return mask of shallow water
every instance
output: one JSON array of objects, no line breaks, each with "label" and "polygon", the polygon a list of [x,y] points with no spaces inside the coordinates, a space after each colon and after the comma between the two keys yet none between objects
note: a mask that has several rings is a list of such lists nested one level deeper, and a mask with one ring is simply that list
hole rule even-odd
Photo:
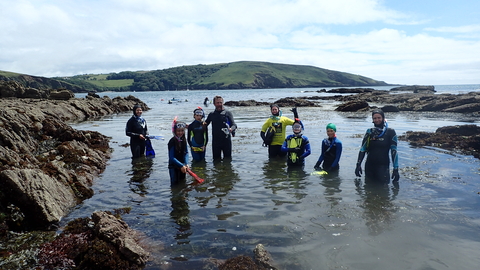
[{"label": "shallow water", "polygon": [[[192,164],[193,171],[206,180],[204,184],[175,189],[169,187],[168,164],[166,144],[171,135],[171,122],[174,116],[188,123],[192,121],[193,110],[201,105],[208,113],[215,108],[211,104],[206,108],[202,103],[205,96],[222,95],[226,101],[252,99],[271,102],[283,97],[325,95],[313,92],[318,89],[280,89],[272,90],[189,91],[107,94],[113,96],[133,94],[148,104],[152,109],[144,113],[151,135],[164,135],[165,140],[153,140],[153,146],[157,154],[155,158],[132,165],[129,148],[121,145],[129,142],[123,131],[131,113],[124,113],[97,120],[73,124],[77,129],[98,131],[112,138],[110,146],[115,150],[107,168],[94,184],[95,195],[80,205],[62,221],[63,225],[74,218],[89,216],[93,211],[132,207],[131,213],[122,217],[133,228],[144,233],[144,242],[151,246],[152,258],[145,269],[200,269],[207,258],[224,259],[240,255],[251,256],[255,245],[261,243],[265,246],[281,269],[477,269],[479,264],[480,230],[480,162],[475,158],[435,148],[413,148],[403,141],[399,141],[400,184],[386,187],[365,186],[362,180],[354,176],[354,168],[362,135],[371,125],[369,113],[342,113],[332,111],[336,102],[323,102],[320,108],[298,108],[299,114],[306,127],[304,134],[310,139],[313,154],[307,158],[304,170],[288,170],[284,161],[268,160],[267,149],[262,147],[259,130],[269,114],[269,107],[230,107],[239,128],[233,140],[233,158],[231,162],[212,163],[210,145],[205,163]],[[387,113],[389,124],[400,135],[409,130],[420,131],[432,131],[441,126],[472,123],[478,124],[478,119],[460,114],[428,113]],[[323,127],[330,122],[337,124],[337,135],[344,145],[339,174],[324,176],[310,175],[320,152],[321,141],[326,135]],[[476,86],[436,86],[436,90],[466,92],[480,89]],[[167,99],[178,98],[184,101],[167,104]],[[287,108],[283,108],[284,116],[293,117]],[[194,180],[187,175],[187,184]]]}]

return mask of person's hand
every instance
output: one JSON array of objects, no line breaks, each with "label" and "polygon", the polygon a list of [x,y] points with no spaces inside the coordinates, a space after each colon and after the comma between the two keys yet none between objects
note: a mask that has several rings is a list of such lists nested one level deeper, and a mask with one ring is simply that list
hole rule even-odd
[{"label": "person's hand", "polygon": [[290,111],[294,113],[294,114],[297,113],[297,108],[295,107],[290,110]]},{"label": "person's hand", "polygon": [[362,173],[361,163],[357,163],[355,171],[355,175],[358,177],[361,177],[361,175],[363,172]]},{"label": "person's hand", "polygon": [[182,173],[186,173],[188,167],[185,165],[186,166],[182,166],[180,170],[181,170]]},{"label": "person's hand", "polygon": [[140,134],[139,137],[141,140],[145,140],[146,139],[144,135],[142,134]]},{"label": "person's hand", "polygon": [[314,166],[315,171],[316,170],[320,170],[321,169],[320,166],[321,162],[319,161],[318,160]]},{"label": "person's hand", "polygon": [[393,179],[393,182],[398,182],[399,178],[400,178],[398,170],[398,168],[397,168],[393,170],[391,179]]}]

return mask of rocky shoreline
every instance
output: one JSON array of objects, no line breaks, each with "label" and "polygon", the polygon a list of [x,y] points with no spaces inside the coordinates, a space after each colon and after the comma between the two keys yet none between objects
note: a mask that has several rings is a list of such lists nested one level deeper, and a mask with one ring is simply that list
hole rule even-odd
[{"label": "rocky shoreline", "polygon": [[[0,268],[9,266],[8,261],[36,261],[40,246],[39,242],[52,241],[48,231],[56,229],[56,224],[78,204],[93,195],[92,182],[106,168],[106,162],[110,157],[109,138],[97,132],[77,130],[67,124],[72,121],[80,121],[132,110],[134,104],[141,104],[148,111],[148,106],[134,96],[111,98],[90,94],[83,98],[75,98],[71,91],[64,89],[43,91],[31,88],[25,88],[17,83],[0,81],[0,186],[0,252],[4,260]],[[95,235],[101,238],[104,244],[117,252],[128,250],[125,244],[138,252],[137,256],[124,255],[118,263],[127,261],[136,257],[134,265],[145,264],[147,254],[131,239],[124,236],[130,230],[126,224],[113,225],[121,221],[106,214],[94,213],[91,223],[100,224],[102,228],[113,226],[117,228],[110,238],[105,237],[105,231],[98,230]],[[15,240],[27,237],[40,239],[29,244]],[[64,241],[62,245],[73,245],[74,237],[70,236],[70,241]],[[51,256],[46,256],[47,260],[58,254],[52,251]]]}]

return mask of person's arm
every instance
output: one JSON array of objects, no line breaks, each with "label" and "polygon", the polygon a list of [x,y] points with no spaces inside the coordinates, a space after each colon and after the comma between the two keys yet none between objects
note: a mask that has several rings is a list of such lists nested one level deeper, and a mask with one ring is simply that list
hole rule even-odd
[{"label": "person's arm", "polygon": [[335,138],[336,142],[336,148],[335,159],[331,166],[331,168],[335,168],[339,163],[339,162],[341,155],[343,146],[342,145],[341,141],[340,141]]},{"label": "person's arm", "polygon": [[355,174],[357,177],[361,177],[362,172],[361,165],[362,162],[368,149],[368,148],[370,137],[369,129],[364,136],[362,141],[362,145],[359,152],[356,165]]},{"label": "person's arm", "polygon": [[228,112],[227,110],[226,115],[228,118],[230,122],[230,131],[233,132],[237,129],[237,126],[234,120],[233,115],[229,110]]},{"label": "person's arm", "polygon": [[177,159],[175,157],[175,147],[173,146],[168,146],[170,147],[169,150],[169,160],[179,168],[183,167],[185,165]]},{"label": "person's arm", "polygon": [[392,129],[393,134],[390,148],[392,161],[393,165],[393,170],[391,178],[393,181],[394,182],[398,182],[399,178],[400,178],[398,170],[398,162],[397,143],[398,145],[397,139],[396,132]]},{"label": "person's arm", "polygon": [[303,136],[304,138],[305,145],[304,146],[304,152],[300,157],[300,158],[304,158],[310,155],[311,153],[311,149],[309,141],[307,137]]},{"label": "person's arm", "polygon": [[281,147],[281,151],[284,152],[289,152],[289,148],[287,146],[287,142],[288,136],[283,143]]},{"label": "person's arm", "polygon": [[322,162],[323,162],[324,158],[324,154],[326,150],[326,146],[327,147],[325,143],[324,144],[325,139],[324,141],[323,139],[321,149],[321,154],[318,159],[315,165],[314,166],[315,169],[319,169]]},{"label": "person's arm", "polygon": [[187,142],[190,147],[192,147],[191,140],[191,132],[193,129],[193,123],[189,125],[187,129]]},{"label": "person's arm", "polygon": [[205,147],[206,147],[209,140],[208,130],[208,126],[206,125],[204,125],[203,128],[205,137],[204,146]]}]

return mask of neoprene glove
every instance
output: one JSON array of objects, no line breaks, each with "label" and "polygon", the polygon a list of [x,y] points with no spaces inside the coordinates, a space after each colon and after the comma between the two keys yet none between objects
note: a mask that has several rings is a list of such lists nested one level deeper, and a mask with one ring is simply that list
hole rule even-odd
[{"label": "neoprene glove", "polygon": [[393,179],[393,182],[398,182],[399,178],[400,178],[398,170],[398,168],[393,170],[391,179]]},{"label": "neoprene glove", "polygon": [[319,161],[318,160],[314,166],[314,169],[317,170],[321,169],[320,168],[320,166],[321,162]]},{"label": "neoprene glove", "polygon": [[361,177],[362,172],[361,163],[357,163],[355,171],[355,174],[357,177]]}]

